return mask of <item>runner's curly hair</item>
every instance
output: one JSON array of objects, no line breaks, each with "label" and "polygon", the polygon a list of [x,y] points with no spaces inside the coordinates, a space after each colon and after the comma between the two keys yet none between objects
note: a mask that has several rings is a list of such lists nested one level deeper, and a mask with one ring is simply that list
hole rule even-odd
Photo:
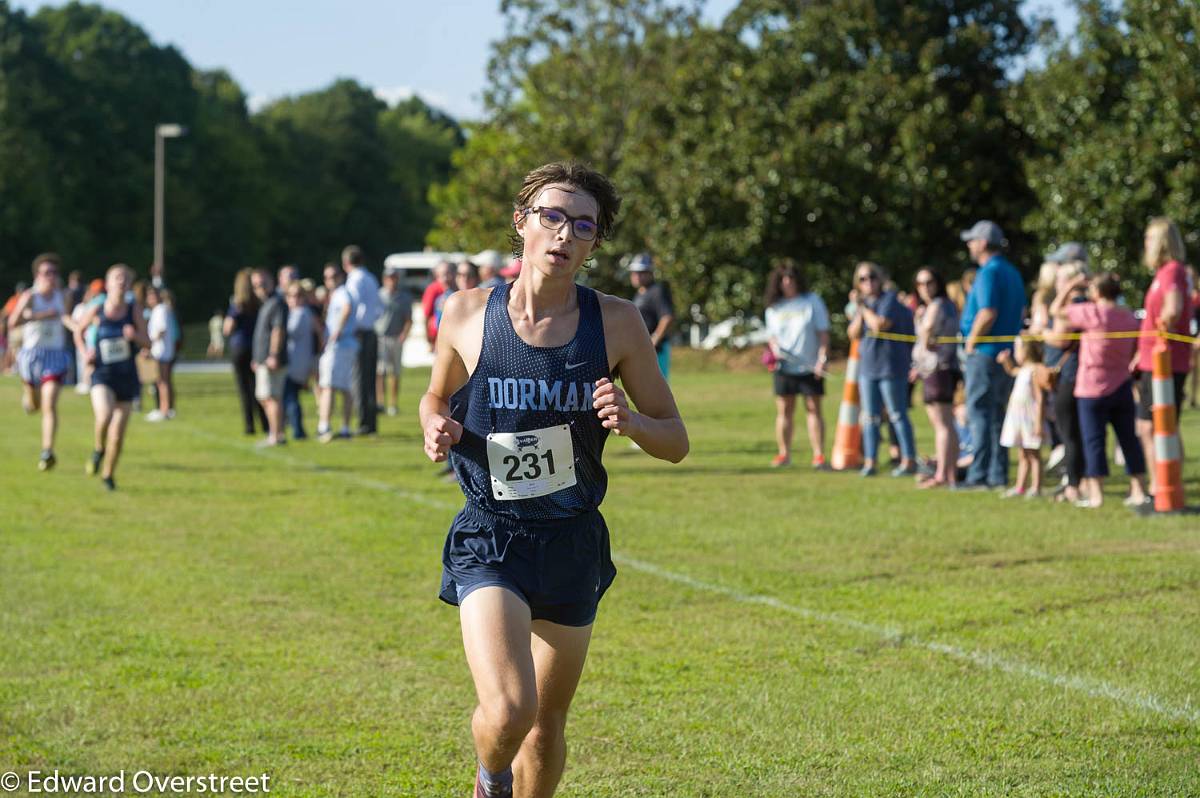
[{"label": "runner's curly hair", "polygon": [[[514,210],[521,214],[530,208],[541,191],[549,186],[564,185],[586,193],[595,199],[598,207],[598,241],[610,239],[615,228],[615,220],[623,200],[606,176],[582,163],[570,161],[548,163],[533,170],[525,176],[520,190],[514,200]],[[520,257],[523,253],[523,240],[514,232],[509,236],[514,257]]]}]

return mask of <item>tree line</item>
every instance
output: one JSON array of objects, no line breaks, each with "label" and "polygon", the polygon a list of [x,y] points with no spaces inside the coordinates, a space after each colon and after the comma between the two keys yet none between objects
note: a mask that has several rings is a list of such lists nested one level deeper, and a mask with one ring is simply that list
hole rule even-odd
[{"label": "tree line", "polygon": [[696,303],[712,318],[759,309],[764,276],[776,256],[796,258],[814,287],[832,301],[844,296],[853,262],[874,259],[903,284],[924,264],[953,277],[967,264],[956,233],[979,218],[992,218],[1006,229],[1017,265],[1031,277],[1044,251],[1067,239],[1087,242],[1095,264],[1119,270],[1137,292],[1145,286],[1137,265],[1144,223],[1163,213],[1179,222],[1193,248],[1200,243],[1200,6],[1193,0],[1077,0],[1078,30],[1066,38],[1019,0],[742,0],[717,26],[705,22],[695,0],[501,0],[505,26],[489,60],[483,122],[462,125],[416,98],[388,107],[366,87],[348,80],[249,112],[245,93],[225,71],[196,70],[171,46],[156,45],[134,22],[98,6],[77,3],[27,14],[0,0],[0,279],[6,287],[27,277],[31,255],[51,248],[89,276],[120,260],[144,274],[151,258],[154,124],[177,121],[190,131],[167,144],[167,275],[192,318],[224,303],[234,271],[246,265],[296,263],[309,275],[351,241],[374,256],[425,246],[462,252],[505,247],[513,194],[527,170],[552,158],[580,158],[610,175],[626,197],[619,229],[597,256],[588,278],[602,289],[624,290],[620,259],[633,252],[652,251],[683,308]]},{"label": "tree line", "polygon": [[957,233],[981,217],[994,219],[1006,230],[1016,263],[1031,277],[1046,250],[1069,239],[1088,243],[1094,265],[1119,270],[1139,295],[1148,280],[1138,265],[1146,219],[1166,213],[1182,225],[1193,248],[1200,242],[1200,42],[1200,5],[1193,0],[1080,0],[1078,31],[1066,38],[1017,0],[742,0],[718,27],[704,23],[696,4],[658,0],[504,0],[507,28],[490,61],[486,121],[472,128],[466,146],[453,154],[454,176],[431,191],[437,216],[428,240],[441,248],[474,250],[503,242],[516,185],[530,165],[552,158],[578,158],[609,174],[626,195],[620,228],[594,261],[592,283],[615,290],[623,280],[620,256],[644,250],[653,252],[684,307],[695,302],[712,318],[758,309],[766,271],[774,257],[790,256],[804,265],[809,281],[829,299],[844,300],[854,262],[874,259],[905,285],[922,265],[934,265],[952,279],[968,264]]},{"label": "tree line", "polygon": [[276,101],[250,114],[245,93],[227,72],[196,70],[174,47],[158,45],[135,23],[100,6],[75,3],[28,14],[0,0],[0,284],[8,291],[16,281],[29,281],[29,262],[36,253],[52,249],[63,256],[66,267],[97,277],[113,262],[126,262],[145,277],[152,257],[154,127],[163,121],[185,125],[187,136],[166,143],[166,276],[187,317],[202,318],[227,302],[234,273],[243,266],[295,263],[312,276],[347,243],[357,243],[378,259],[394,250],[421,249],[435,213],[427,198],[430,185],[450,178],[450,154],[465,141],[459,123],[415,97],[390,107],[355,81],[339,80],[323,90]]}]

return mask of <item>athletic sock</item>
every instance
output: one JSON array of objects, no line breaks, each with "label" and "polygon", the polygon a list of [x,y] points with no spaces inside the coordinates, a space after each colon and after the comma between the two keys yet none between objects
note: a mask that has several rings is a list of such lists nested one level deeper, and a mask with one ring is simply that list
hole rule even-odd
[{"label": "athletic sock", "polygon": [[512,797],[513,781],[513,774],[511,766],[503,771],[493,774],[480,762],[478,768],[478,779],[485,794],[491,798],[508,798]]}]

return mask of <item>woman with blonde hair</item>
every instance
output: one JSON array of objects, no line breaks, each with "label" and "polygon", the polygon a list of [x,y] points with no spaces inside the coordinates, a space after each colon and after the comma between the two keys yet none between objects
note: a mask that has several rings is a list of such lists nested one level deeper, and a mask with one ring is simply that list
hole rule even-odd
[{"label": "woman with blonde hair", "polygon": [[[861,475],[867,477],[875,476],[880,437],[880,428],[885,410],[894,427],[901,452],[901,464],[891,472],[893,477],[916,474],[915,445],[909,413],[908,374],[911,366],[913,345],[906,337],[915,335],[913,312],[899,302],[895,292],[884,290],[885,277],[880,266],[864,260],[855,268],[855,280],[860,296],[856,314],[850,323],[848,333],[850,340],[860,340],[859,354],[860,362],[859,382],[862,401],[861,421],[863,430],[864,460]],[[897,339],[879,337],[880,332],[902,336]]]},{"label": "woman with blonde hair", "polygon": [[[1051,318],[1049,312],[1049,307],[1054,298],[1058,271],[1060,267],[1059,263],[1048,261],[1042,264],[1039,270],[1036,286],[1031,299],[1029,333],[1034,335],[1043,334],[1051,325]],[[1052,362],[1046,365],[1054,365]]]},{"label": "woman with blonde hair", "polygon": [[254,375],[251,365],[251,344],[260,304],[252,289],[251,276],[254,270],[250,268],[243,268],[236,273],[231,301],[225,317],[223,332],[227,339],[242,411],[244,430],[247,435],[254,435],[256,417],[262,430],[266,431],[268,427],[265,413],[254,397]]},{"label": "woman with blonde hair", "polygon": [[916,274],[915,285],[922,304],[916,318],[918,342],[914,350],[914,369],[923,381],[923,397],[927,415],[934,431],[937,471],[917,484],[919,488],[952,487],[956,482],[956,462],[959,443],[954,425],[953,410],[954,395],[962,376],[958,366],[956,338],[959,330],[959,312],[947,295],[945,283],[940,273],[929,267],[924,267]]},{"label": "woman with blonde hair", "polygon": [[[1142,443],[1151,480],[1156,477],[1152,412],[1153,352],[1158,342],[1156,333],[1171,333],[1188,336],[1190,327],[1190,302],[1185,264],[1186,252],[1179,229],[1170,219],[1160,217],[1151,220],[1145,232],[1143,261],[1146,268],[1154,272],[1154,278],[1144,297],[1144,311],[1137,351],[1138,393],[1137,431]],[[1177,419],[1182,406],[1184,389],[1191,362],[1190,345],[1185,341],[1168,341],[1171,368],[1174,380],[1174,399]]]}]

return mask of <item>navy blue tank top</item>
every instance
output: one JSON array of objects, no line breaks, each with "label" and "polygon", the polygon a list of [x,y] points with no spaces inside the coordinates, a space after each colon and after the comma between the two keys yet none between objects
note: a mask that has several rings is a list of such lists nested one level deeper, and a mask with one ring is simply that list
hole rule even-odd
[{"label": "navy blue tank top", "polygon": [[[464,425],[463,437],[451,450],[450,461],[469,503],[497,515],[519,521],[537,522],[570,518],[596,509],[606,495],[607,475],[600,458],[608,435],[592,405],[592,392],[598,379],[610,377],[600,304],[595,291],[576,285],[579,319],[574,339],[560,347],[534,347],[517,336],[508,312],[509,285],[493,288],[486,305],[482,345],[478,365],[465,385],[450,398],[451,416]],[[540,495],[525,497],[531,488]],[[552,489],[563,482],[574,482],[564,487]],[[569,432],[570,450],[565,446]]]},{"label": "navy blue tank top", "polygon": [[124,377],[137,377],[136,363],[137,345],[128,341],[129,357],[119,362],[105,364],[102,352],[103,340],[124,339],[123,329],[125,325],[134,325],[133,306],[127,303],[125,311],[118,319],[109,319],[104,305],[100,306],[97,316],[97,326],[95,344],[97,352],[96,373],[101,376]]}]

